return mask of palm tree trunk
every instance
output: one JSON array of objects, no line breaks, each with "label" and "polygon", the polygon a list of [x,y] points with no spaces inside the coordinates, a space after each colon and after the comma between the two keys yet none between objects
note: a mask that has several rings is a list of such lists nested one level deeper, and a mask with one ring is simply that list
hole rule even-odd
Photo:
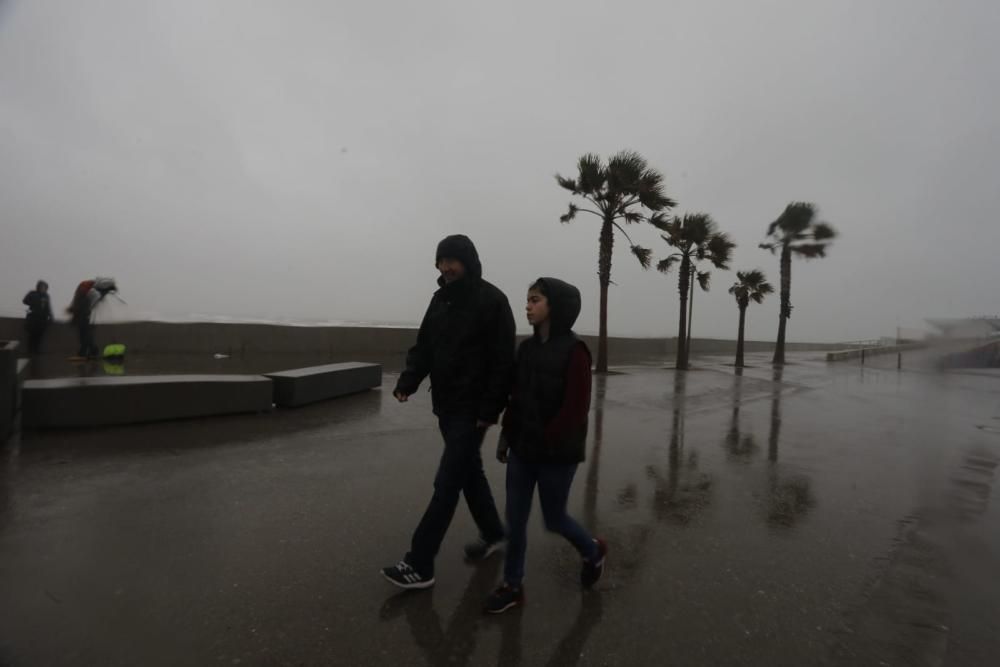
[{"label": "palm tree trunk", "polygon": [[744,341],[746,306],[739,306],[739,324],[737,346],[735,366],[738,368],[744,368]]},{"label": "palm tree trunk", "polygon": [[687,361],[687,328],[686,324],[687,312],[687,304],[689,288],[690,274],[690,260],[685,256],[682,261],[682,263],[679,273],[679,284],[678,289],[680,296],[680,305],[679,326],[677,342],[677,355],[675,368],[678,370],[686,370],[688,366]]},{"label": "palm tree trunk", "polygon": [[600,294],[599,327],[599,336],[596,369],[596,373],[606,373],[608,369],[608,344],[607,340],[608,332],[607,322],[608,318],[608,291],[610,283],[611,263],[614,240],[612,224],[610,220],[605,220],[601,229],[599,247],[599,272]]},{"label": "palm tree trunk", "polygon": [[692,344],[692,333],[693,311],[693,306],[695,290],[695,275],[697,270],[696,266],[692,264],[691,271],[692,275],[691,279],[689,304],[687,328],[687,337],[686,354],[689,360]]},{"label": "palm tree trunk", "polygon": [[773,365],[783,365],[785,360],[786,325],[791,313],[790,294],[791,270],[791,248],[786,244],[782,249],[780,264],[780,307],[778,335],[773,360]]}]

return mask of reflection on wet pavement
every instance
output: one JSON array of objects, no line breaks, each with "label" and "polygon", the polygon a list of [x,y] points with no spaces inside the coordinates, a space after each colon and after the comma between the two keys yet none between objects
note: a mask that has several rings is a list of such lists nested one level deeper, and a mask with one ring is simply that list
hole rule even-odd
[{"label": "reflection on wet pavement", "polygon": [[[578,556],[564,541],[545,534],[538,516],[531,518],[525,608],[494,618],[481,614],[483,601],[500,577],[500,557],[474,568],[461,561],[461,545],[474,531],[466,511],[459,512],[439,557],[437,587],[429,592],[394,595],[375,574],[402,553],[430,488],[441,444],[425,393],[400,406],[382,391],[275,414],[63,433],[31,434],[4,449],[0,510],[0,664],[352,664],[507,665],[702,664],[749,665],[991,665],[999,651],[1000,585],[995,577],[1000,549],[1000,514],[993,491],[1000,465],[1000,377],[837,366],[800,354],[782,369],[772,369],[764,356],[750,355],[741,373],[722,359],[702,359],[686,374],[647,365],[596,378],[588,454],[571,497],[571,511],[610,544],[609,571],[593,594],[578,591]],[[495,489],[502,489],[503,467],[491,462],[486,471]]]}]

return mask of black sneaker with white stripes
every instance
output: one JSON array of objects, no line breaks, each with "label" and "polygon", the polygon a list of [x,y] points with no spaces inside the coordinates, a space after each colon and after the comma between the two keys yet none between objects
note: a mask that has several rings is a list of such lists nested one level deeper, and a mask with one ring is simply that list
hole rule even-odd
[{"label": "black sneaker with white stripes", "polygon": [[434,577],[425,577],[420,574],[408,563],[404,561],[401,561],[394,566],[381,569],[382,575],[389,581],[400,588],[412,590],[429,588],[433,586],[435,582]]},{"label": "black sneaker with white stripes", "polygon": [[482,561],[487,559],[504,548],[506,542],[502,538],[493,542],[488,542],[481,537],[476,540],[465,545],[464,549],[466,560],[470,562]]}]

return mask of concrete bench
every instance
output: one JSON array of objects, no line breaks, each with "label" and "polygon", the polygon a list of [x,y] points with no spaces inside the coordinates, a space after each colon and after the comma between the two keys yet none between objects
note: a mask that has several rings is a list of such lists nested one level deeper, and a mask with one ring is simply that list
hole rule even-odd
[{"label": "concrete bench", "polygon": [[382,365],[365,363],[338,363],[334,364],[289,370],[265,374],[274,384],[274,404],[284,407],[294,407],[364,391],[382,386]]},{"label": "concrete bench", "polygon": [[17,397],[17,387],[19,376],[19,368],[17,355],[18,341],[10,341],[0,340],[0,447],[13,433],[16,425]]},{"label": "concrete bench", "polygon": [[25,428],[56,428],[113,425],[230,414],[266,411],[272,409],[273,389],[271,380],[259,375],[165,375],[161,376],[130,376],[29,380],[23,384],[23,424]]}]

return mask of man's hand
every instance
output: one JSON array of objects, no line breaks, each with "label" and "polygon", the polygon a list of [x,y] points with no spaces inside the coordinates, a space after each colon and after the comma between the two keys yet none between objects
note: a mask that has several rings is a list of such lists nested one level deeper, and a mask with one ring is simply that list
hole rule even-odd
[{"label": "man's hand", "polygon": [[510,452],[510,444],[501,432],[499,439],[497,439],[497,460],[501,463],[507,463],[507,456]]},{"label": "man's hand", "polygon": [[506,438],[502,434],[498,440],[496,455],[496,459],[501,463],[505,464],[508,462],[509,444]]},{"label": "man's hand", "polygon": [[408,401],[410,394],[404,392],[399,390],[393,391],[393,395],[397,400],[398,402],[403,403]]}]

